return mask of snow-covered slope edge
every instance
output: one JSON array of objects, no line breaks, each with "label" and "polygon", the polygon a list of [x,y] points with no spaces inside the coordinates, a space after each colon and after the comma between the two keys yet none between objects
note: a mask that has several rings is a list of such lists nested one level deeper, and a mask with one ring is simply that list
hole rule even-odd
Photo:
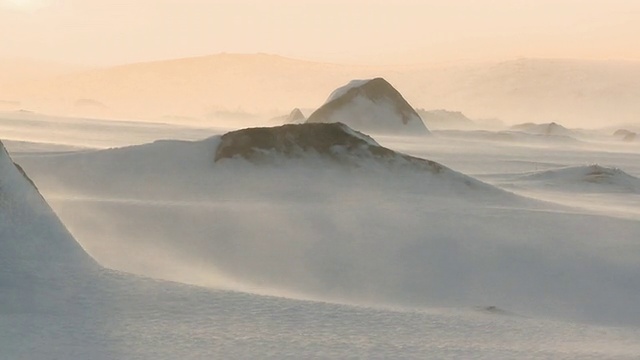
[{"label": "snow-covered slope edge", "polygon": [[[352,136],[339,124],[327,124],[326,129],[340,130],[332,146],[326,147],[322,135],[308,143],[290,127],[241,131],[228,134],[232,141],[223,148],[224,139],[217,137],[197,142],[165,141],[134,147],[45,157],[25,156],[19,158],[80,241],[102,262],[118,269],[215,287],[220,274],[265,293],[278,295],[303,294],[309,298],[361,304],[416,306],[422,307],[441,306],[466,307],[486,304],[522,314],[608,322],[640,323],[640,313],[633,299],[640,294],[637,257],[634,251],[640,226],[637,222],[573,212],[569,209],[529,201],[440,166],[416,166],[395,152],[399,163],[389,162],[373,140],[355,132]],[[173,261],[173,271],[160,274],[150,273],[167,266],[161,261]],[[215,161],[217,150],[234,150]],[[600,240],[607,238],[605,249]]]},{"label": "snow-covered slope edge", "polygon": [[[60,281],[68,277],[78,278],[99,268],[93,259],[84,252],[42,197],[33,183],[19,167],[15,165],[0,142],[0,287],[15,285],[32,287],[33,292],[37,286],[52,287],[59,286]],[[11,301],[11,290],[0,291],[0,301]],[[24,302],[18,301],[4,306],[23,306]]]},{"label": "snow-covered slope edge", "polygon": [[[20,244],[25,256],[6,263],[10,256],[0,258],[0,357],[10,359],[48,360],[53,359],[84,359],[107,360],[120,359],[259,358],[263,357],[286,358],[343,358],[347,357],[418,358],[428,354],[442,358],[452,357],[523,358],[532,356],[574,358],[633,358],[640,350],[637,343],[638,331],[634,329],[588,326],[471,311],[393,311],[208,290],[105,272],[95,274],[92,263],[80,252],[81,260],[69,255],[79,252],[72,239],[53,217],[41,198],[12,165],[2,151],[0,158],[1,199],[0,216],[2,220],[0,243],[3,256],[9,249],[6,235],[12,233],[21,236]],[[36,251],[45,244],[41,251],[53,251],[74,249],[78,251],[64,252],[71,268],[51,265],[50,259],[43,260],[48,269],[47,279],[40,280],[33,272],[23,278],[16,275],[23,266],[44,257]],[[145,148],[149,150],[176,150],[189,144],[161,142]],[[49,229],[45,232],[11,227],[26,222]],[[188,151],[181,151],[174,165],[186,159],[193,159]],[[23,305],[18,308],[6,306],[10,296]],[[166,159],[172,152],[160,151],[155,160]],[[30,217],[41,210],[46,222]],[[91,214],[98,221],[109,221],[98,213]],[[49,281],[49,292],[42,291],[44,280]],[[150,162],[153,151],[140,156]],[[78,173],[88,169],[76,162]],[[216,142],[203,142],[207,149]],[[36,301],[47,306],[32,307]],[[99,235],[99,229],[94,227],[93,236]],[[56,163],[56,157],[45,159]],[[9,223],[8,219],[20,220]]]}]

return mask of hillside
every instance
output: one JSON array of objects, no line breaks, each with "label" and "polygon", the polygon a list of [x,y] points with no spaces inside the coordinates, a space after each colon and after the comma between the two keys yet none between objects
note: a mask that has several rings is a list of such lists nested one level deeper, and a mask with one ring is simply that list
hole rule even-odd
[{"label": "hillside", "polygon": [[572,126],[601,126],[624,123],[637,124],[640,120],[640,104],[636,100],[640,95],[640,62],[536,59],[522,59],[497,63],[457,64],[378,67],[328,64],[290,59],[272,55],[217,54],[211,56],[133,64],[79,72],[52,80],[43,80],[0,89],[0,101],[19,101],[21,107],[47,112],[72,113],[79,110],[73,106],[81,99],[90,99],[106,106],[112,116],[153,118],[190,116],[211,121],[223,121],[207,115],[222,111],[240,111],[259,114],[265,120],[297,108],[316,108],[332,90],[354,78],[383,77],[402,90],[408,101],[417,107],[432,109],[455,109],[472,118],[499,118],[510,124],[528,122],[559,122]]}]

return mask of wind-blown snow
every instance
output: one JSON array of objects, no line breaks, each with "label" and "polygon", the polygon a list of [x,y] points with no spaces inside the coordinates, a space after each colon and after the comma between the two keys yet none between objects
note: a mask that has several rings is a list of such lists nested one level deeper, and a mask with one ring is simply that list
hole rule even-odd
[{"label": "wind-blown snow", "polygon": [[[15,165],[0,142],[0,269],[0,285],[26,279],[47,282],[58,276],[76,276],[80,273],[96,270],[97,266],[72,237],[44,200],[30,179]],[[0,298],[8,295],[6,291],[0,291]]]},{"label": "wind-blown snow", "polygon": [[[313,156],[257,166],[240,159],[215,163],[213,157],[221,138],[216,137],[197,142],[163,141],[136,147],[70,154],[21,154],[17,158],[87,250],[103,263],[149,275],[164,269],[166,278],[214,285],[219,272],[252,291],[321,298],[335,295],[334,301],[365,303],[375,307],[351,306],[213,290],[105,273],[55,282],[45,297],[36,297],[32,280],[1,282],[2,294],[27,305],[17,308],[0,307],[0,358],[37,360],[68,359],[347,358],[489,358],[636,359],[640,353],[637,307],[637,221],[585,214],[570,209],[523,199],[490,186],[470,187],[454,172],[435,173],[400,169],[365,159],[358,168],[339,166]],[[510,163],[528,156],[541,163],[528,147],[491,148],[470,142],[446,158],[458,168],[489,173],[504,166],[490,151],[506,152]],[[416,149],[443,160],[435,141],[455,149],[455,140],[433,138],[426,149],[414,139],[394,142],[415,155]],[[626,327],[598,326],[545,320],[534,315],[633,325]],[[555,153],[555,161],[595,156],[589,153]],[[609,159],[634,164],[635,154],[603,154]],[[417,304],[420,309],[388,309],[383,304]],[[12,278],[14,268],[0,267],[0,279]],[[42,304],[37,311],[25,311],[36,298]],[[441,302],[449,308],[424,308],[428,302]],[[12,208],[0,207],[1,217],[12,216]],[[1,166],[0,178],[15,168]],[[45,244],[46,234],[31,238]]]},{"label": "wind-blown snow", "polygon": [[[219,137],[199,142],[162,142],[141,146],[79,154],[21,157],[27,169],[36,174],[74,233],[104,263],[116,268],[179,281],[233,288],[235,283],[255,292],[364,304],[387,304],[409,306],[447,306],[468,307],[486,303],[520,314],[609,323],[640,323],[640,313],[633,299],[640,297],[639,263],[633,251],[640,225],[635,221],[597,216],[517,196],[453,171],[432,172],[400,167],[361,158],[358,167],[339,166],[326,159],[310,156],[256,165],[239,158],[213,162]],[[160,264],[172,264],[173,272],[154,273]],[[608,238],[607,248],[592,239]]]}]

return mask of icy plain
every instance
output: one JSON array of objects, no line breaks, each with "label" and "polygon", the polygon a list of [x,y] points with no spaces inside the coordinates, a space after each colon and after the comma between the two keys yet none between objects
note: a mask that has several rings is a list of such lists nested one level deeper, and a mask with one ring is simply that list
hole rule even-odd
[{"label": "icy plain", "polygon": [[[384,358],[637,358],[640,354],[640,196],[633,185],[640,174],[640,145],[617,142],[598,132],[566,141],[516,132],[437,132],[426,138],[383,136],[374,140],[391,149],[441,163],[455,171],[439,174],[393,169],[365,161],[359,168],[344,168],[319,159],[302,159],[258,166],[242,160],[214,163],[215,149],[224,130],[126,123],[130,136],[122,140],[122,123],[50,121],[51,128],[65,127],[64,136],[44,138],[3,114],[0,126],[15,129],[5,144],[71,233],[55,220],[55,214],[8,162],[2,158],[2,195],[30,190],[28,204],[45,213],[47,228],[28,237],[26,260],[49,264],[49,257],[36,251],[39,247],[49,255],[47,233],[56,234],[65,247],[73,248],[76,240],[88,254],[70,256],[69,261],[90,269],[66,269],[47,284],[31,283],[31,274],[17,284],[11,272],[2,273],[3,308],[0,314],[0,358],[23,359]],[[3,235],[22,221],[8,218],[3,210]],[[595,163],[597,172],[610,177],[598,182],[588,180]],[[20,258],[6,263],[15,268],[25,264]],[[89,256],[110,270],[95,268]],[[32,121],[49,121],[45,116]]]}]

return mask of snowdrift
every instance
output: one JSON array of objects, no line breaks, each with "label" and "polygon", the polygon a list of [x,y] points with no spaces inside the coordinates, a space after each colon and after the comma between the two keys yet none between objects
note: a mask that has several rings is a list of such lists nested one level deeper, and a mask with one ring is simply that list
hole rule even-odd
[{"label": "snowdrift", "polygon": [[329,97],[326,103],[309,116],[306,123],[328,123],[341,122],[357,130],[373,133],[385,133],[409,135],[424,135],[430,133],[418,114],[392,85],[382,78],[376,78],[368,80],[354,80],[342,87],[335,90]]},{"label": "snowdrift", "polygon": [[521,176],[520,180],[528,182],[531,185],[536,185],[543,188],[567,191],[584,192],[593,192],[591,193],[606,192],[640,193],[640,179],[628,174],[621,169],[602,166],[595,164],[586,166],[576,166],[538,172]]},{"label": "snowdrift", "polygon": [[[242,130],[196,142],[162,141],[141,146],[53,156],[23,156],[19,158],[80,241],[102,263],[114,268],[177,281],[289,297],[300,297],[370,305],[475,307],[481,305],[494,306],[512,313],[618,323],[640,323],[640,312],[635,301],[640,295],[640,262],[635,253],[640,224],[634,221],[585,214],[519,197],[433,162],[410,157],[379,146],[376,141],[341,124],[308,124]],[[607,238],[607,248],[595,240]]]},{"label": "snowdrift", "polygon": [[[84,358],[101,360],[126,359],[301,357],[419,357],[426,353],[442,357],[456,356],[523,357],[534,353],[552,357],[631,357],[638,351],[636,330],[594,327],[518,317],[493,305],[477,310],[398,311],[266,297],[236,292],[217,291],[145,279],[102,270],[78,246],[19,168],[15,167],[4,150],[0,148],[0,349],[6,358],[35,360]],[[430,214],[439,218],[430,221],[421,207],[396,198],[397,212],[389,212],[398,228],[385,231],[385,218],[359,233],[349,224],[354,218],[362,218],[370,202],[346,212],[335,204],[310,211],[303,203],[310,197],[300,198],[296,207],[277,201],[261,205],[256,201],[242,205],[242,201],[215,203],[162,203],[155,207],[130,197],[126,206],[115,206],[115,213],[137,225],[128,229],[98,206],[89,206],[76,198],[72,207],[76,212],[68,219],[87,242],[92,239],[109,246],[116,257],[125,257],[127,251],[117,252],[109,236],[118,232],[130,244],[146,236],[145,230],[158,231],[152,245],[137,253],[139,262],[154,256],[164,240],[172,241],[175,256],[195,251],[204,259],[224,266],[224,260],[249,274],[257,270],[250,278],[271,285],[280,274],[289,286],[293,276],[305,281],[320,276],[312,286],[335,292],[346,286],[361,294],[364,287],[375,300],[383,287],[390,291],[417,286],[414,295],[426,296],[438,278],[423,265],[430,264],[432,271],[451,270],[440,286],[470,288],[476,279],[463,279],[462,274],[478,267],[458,268],[466,260],[488,255],[481,248],[460,249],[459,244],[424,247],[442,242],[431,238],[438,230],[423,231],[448,218],[437,211]],[[258,168],[242,159],[226,159],[214,165],[212,157],[220,141],[218,137],[195,143],[166,141],[137,147],[65,155],[20,157],[34,171],[39,161],[61,171],[37,176],[48,197],[55,192],[50,180],[67,172],[82,176],[77,183],[88,182],[83,189],[99,188],[107,182],[127,180],[125,185],[138,191],[155,182],[172,183],[149,175],[171,176],[177,172],[189,177],[212,176],[206,169],[231,167],[233,176],[238,175],[236,166]],[[406,216],[414,226],[428,220],[412,242],[407,242]],[[212,183],[204,181],[197,192],[222,195]],[[609,301],[618,314],[627,315],[629,307],[618,307],[619,302]],[[452,297],[473,297],[474,293],[453,292]],[[92,171],[102,168],[101,179],[90,176]],[[183,191],[188,189],[166,187],[157,191]],[[277,218],[276,214],[300,217],[300,224],[292,217]],[[306,227],[310,238],[296,231]],[[152,194],[158,205],[162,192]],[[233,177],[219,177],[214,180],[234,181]],[[348,195],[337,187],[336,197]],[[207,271],[202,262],[190,263]],[[119,199],[112,197],[106,203],[117,204]],[[566,349],[565,342],[573,343],[576,348]],[[80,224],[87,225],[88,232],[81,231]],[[631,290],[627,295],[634,300],[636,294]],[[495,301],[488,297],[472,301]],[[242,183],[238,189],[251,190]],[[115,196],[116,188],[107,188]]]},{"label": "snowdrift", "polygon": [[[41,196],[35,186],[19,167],[14,164],[2,144],[0,145],[0,287],[29,284],[35,292],[36,286],[54,287],[59,285],[59,280],[71,277],[80,277],[95,270],[99,267],[84,251],[70,234]],[[0,301],[7,301],[7,296],[12,297],[11,289],[0,290]],[[15,306],[21,306],[21,303],[16,303]]]}]

